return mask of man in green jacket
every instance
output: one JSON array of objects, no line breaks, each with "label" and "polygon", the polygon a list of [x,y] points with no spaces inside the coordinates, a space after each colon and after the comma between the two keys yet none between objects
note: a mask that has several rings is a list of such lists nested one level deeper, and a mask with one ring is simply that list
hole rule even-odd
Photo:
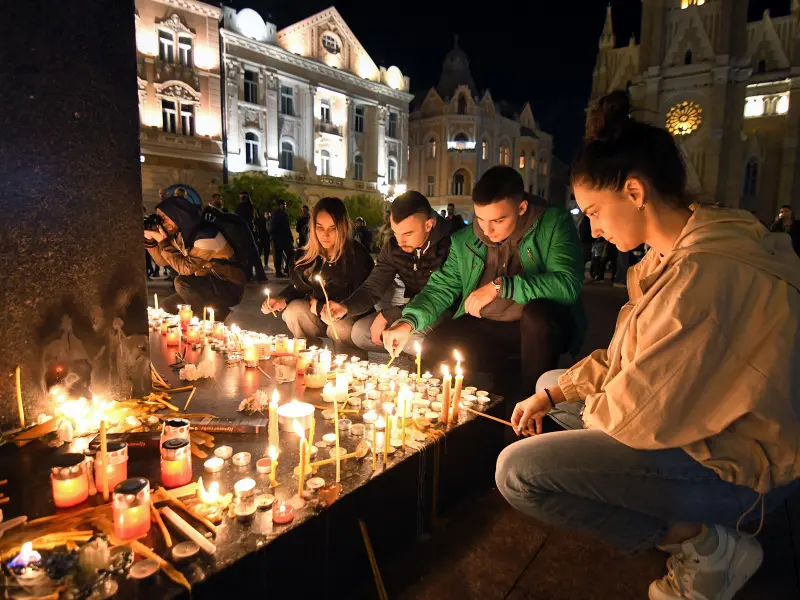
[{"label": "man in green jacket", "polygon": [[576,230],[571,218],[565,210],[550,206],[541,198],[525,194],[522,177],[510,166],[497,166],[488,170],[473,189],[475,217],[474,224],[453,235],[448,259],[431,277],[419,294],[406,305],[399,320],[383,334],[384,345],[393,357],[399,352],[412,332],[425,329],[460,298],[453,320],[444,323],[426,337],[424,354],[428,364],[451,359],[453,350],[458,349],[464,358],[464,367],[474,372],[492,372],[497,377],[518,375],[508,371],[511,357],[521,357],[521,393],[532,394],[540,374],[556,367],[561,354],[579,347],[583,337],[585,321],[580,300],[584,267]]}]

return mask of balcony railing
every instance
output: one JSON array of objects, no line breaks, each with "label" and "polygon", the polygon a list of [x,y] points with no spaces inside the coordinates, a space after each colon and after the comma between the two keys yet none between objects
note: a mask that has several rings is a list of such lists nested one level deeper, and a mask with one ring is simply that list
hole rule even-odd
[{"label": "balcony railing", "polygon": [[200,87],[199,76],[194,67],[171,63],[155,58],[155,83],[162,83],[166,81],[175,80],[181,81],[189,85],[194,89],[199,91]]},{"label": "balcony railing", "polygon": [[327,175],[320,175],[317,179],[320,184],[333,186],[340,187],[344,187],[344,180],[343,178]]},{"label": "balcony railing", "polygon": [[324,133],[341,137],[342,133],[340,127],[330,122],[317,119],[315,119],[315,128],[316,132],[320,133]]},{"label": "balcony railing", "polygon": [[377,182],[370,182],[357,180],[353,182],[355,188],[368,191],[377,191]]}]

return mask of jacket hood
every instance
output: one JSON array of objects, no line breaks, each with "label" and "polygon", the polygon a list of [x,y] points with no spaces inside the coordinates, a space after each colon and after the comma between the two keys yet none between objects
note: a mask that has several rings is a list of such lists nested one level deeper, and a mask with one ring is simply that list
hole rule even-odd
[{"label": "jacket hood", "polygon": [[789,236],[777,233],[771,233],[752,215],[746,211],[714,207],[698,206],[674,244],[672,252],[663,263],[671,263],[683,256],[696,253],[708,253],[727,257],[767,273],[784,281],[800,292],[800,260],[793,250]]},{"label": "jacket hood", "polygon": [[162,200],[156,207],[169,217],[178,227],[187,249],[191,247],[203,222],[198,208],[188,200],[175,196]]},{"label": "jacket hood", "polygon": [[449,236],[453,233],[451,224],[437,213],[435,215],[435,224],[428,236],[428,240],[425,245],[426,247],[429,241],[431,246],[435,246],[441,239]]},{"label": "jacket hood", "polygon": [[485,234],[476,219],[473,224],[473,230],[480,241],[490,247],[500,247],[507,243],[513,246],[517,246],[522,238],[527,234],[536,221],[545,211],[549,205],[546,200],[532,194],[524,193],[524,199],[528,201],[528,206],[526,211],[520,218],[514,230],[509,237],[500,242],[493,242]]}]

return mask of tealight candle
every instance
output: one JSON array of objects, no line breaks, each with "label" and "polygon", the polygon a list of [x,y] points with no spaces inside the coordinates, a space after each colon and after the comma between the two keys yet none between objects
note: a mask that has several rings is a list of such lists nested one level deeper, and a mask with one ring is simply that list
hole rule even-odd
[{"label": "tealight candle", "polygon": [[340,433],[342,431],[349,431],[352,425],[352,421],[349,419],[339,419],[338,425]]},{"label": "tealight candle", "polygon": [[306,483],[306,487],[311,490],[317,490],[325,485],[325,480],[320,477],[313,477],[308,479]]},{"label": "tealight candle", "polygon": [[351,425],[350,430],[351,435],[358,436],[363,436],[365,431],[365,425],[357,423]]},{"label": "tealight candle", "polygon": [[[118,484],[127,478],[128,452],[127,443],[120,441],[111,441],[107,443],[107,454],[108,464],[106,468],[109,489],[113,489]],[[100,454],[97,454],[94,461],[95,483],[98,490],[102,487],[101,475],[103,467],[102,459]]]},{"label": "tealight candle", "polygon": [[215,456],[220,458],[224,460],[230,459],[233,454],[233,449],[229,446],[224,445],[215,449],[214,454]]},{"label": "tealight candle", "polygon": [[272,471],[272,460],[269,458],[262,458],[256,461],[256,467],[258,474],[270,474]]},{"label": "tealight candle", "polygon": [[223,322],[219,321],[214,324],[212,332],[212,337],[217,340],[224,340],[225,336],[225,327]]},{"label": "tealight candle", "polygon": [[152,559],[144,559],[146,560],[141,560],[132,565],[129,571],[130,578],[140,582],[146,581],[155,575],[160,569],[159,563]]},{"label": "tealight candle", "polygon": [[195,558],[199,552],[199,546],[191,541],[184,541],[175,545],[172,550],[172,556],[177,562],[186,561]]},{"label": "tealight candle", "polygon": [[216,473],[222,470],[224,466],[224,460],[218,457],[210,458],[204,462],[204,468],[206,472],[212,473]]},{"label": "tealight candle", "polygon": [[161,449],[161,480],[165,487],[170,488],[179,487],[188,484],[192,478],[192,467],[190,441],[180,438],[172,438],[163,443]]},{"label": "tealight candle", "polygon": [[256,496],[254,500],[257,508],[261,510],[265,510],[270,508],[273,504],[275,499],[273,495],[269,494],[261,494]]},{"label": "tealight candle", "polygon": [[234,494],[237,499],[243,499],[252,497],[254,495],[256,483],[252,478],[245,478],[238,481],[234,484]]},{"label": "tealight candle", "polygon": [[232,463],[237,466],[241,467],[249,465],[251,461],[251,454],[248,452],[240,452],[232,456]]},{"label": "tealight candle", "polygon": [[308,430],[314,418],[314,413],[315,409],[313,405],[303,402],[299,402],[294,399],[290,402],[282,405],[277,408],[278,419],[282,430],[286,432],[294,432],[294,423],[297,421],[304,430]]},{"label": "tealight candle", "polygon": [[273,524],[286,524],[291,522],[294,517],[294,508],[286,502],[281,501],[277,504],[273,504],[272,513]]},{"label": "tealight candle", "polygon": [[89,488],[84,454],[68,453],[60,456],[51,464],[51,482],[54,501],[56,506],[63,508],[74,506],[88,499]]},{"label": "tealight candle", "polygon": [[114,488],[113,505],[113,518],[114,532],[117,538],[124,540],[134,539],[147,534],[150,529],[150,492],[148,480],[143,478],[131,478],[120,483]]},{"label": "tealight candle", "polygon": [[322,436],[322,441],[326,443],[327,444],[331,444],[335,443],[336,439],[335,433],[327,433]]}]

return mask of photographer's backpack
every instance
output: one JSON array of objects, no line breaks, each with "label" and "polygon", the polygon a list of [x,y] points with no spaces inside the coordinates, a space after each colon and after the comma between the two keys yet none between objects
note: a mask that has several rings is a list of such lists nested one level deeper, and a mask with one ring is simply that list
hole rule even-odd
[{"label": "photographer's backpack", "polygon": [[251,230],[243,218],[234,213],[224,212],[214,207],[209,206],[204,209],[202,216],[204,220],[215,224],[226,240],[230,243],[234,250],[237,262],[246,268],[250,265],[254,265],[257,269],[261,264],[260,255]]}]

